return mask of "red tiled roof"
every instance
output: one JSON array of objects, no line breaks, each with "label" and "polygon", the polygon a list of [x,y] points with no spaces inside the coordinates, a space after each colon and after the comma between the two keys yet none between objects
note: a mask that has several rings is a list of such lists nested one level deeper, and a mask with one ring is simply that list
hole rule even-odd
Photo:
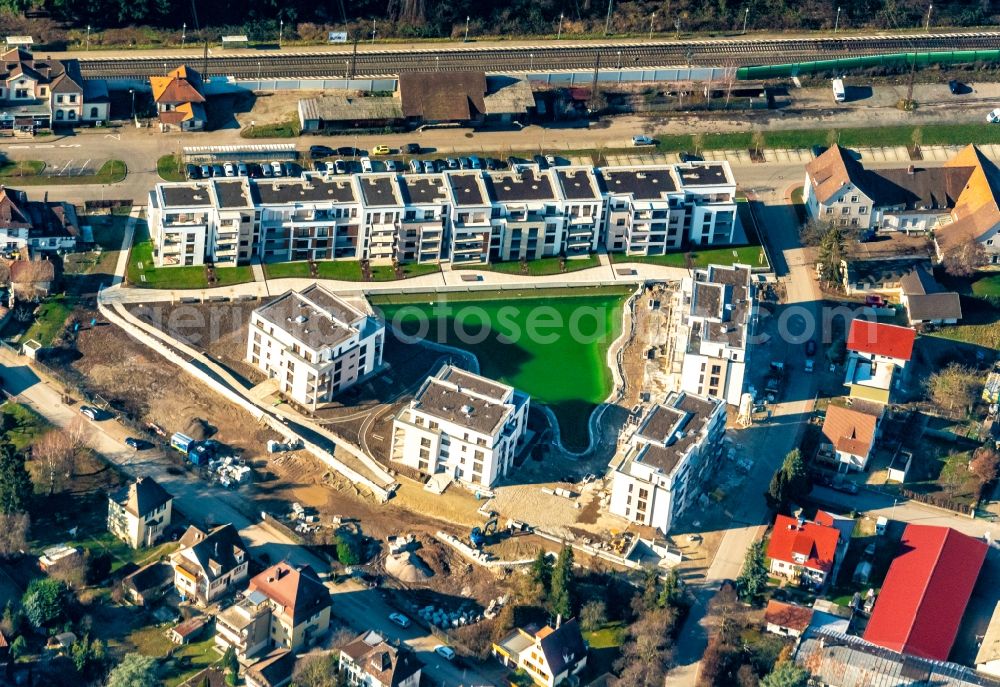
[{"label": "red tiled roof", "polygon": [[847,343],[847,348],[852,351],[867,353],[905,360],[910,360],[916,333],[914,329],[887,324],[857,319],[852,321]]},{"label": "red tiled roof", "polygon": [[840,534],[838,529],[813,522],[806,521],[800,525],[798,519],[778,514],[767,549],[767,557],[794,564],[793,552],[807,556],[805,567],[827,573],[832,569]]},{"label": "red tiled roof", "polygon": [[987,552],[985,543],[949,528],[909,524],[904,532],[899,553],[891,565],[864,635],[865,640],[890,650],[934,660],[947,660],[957,634],[959,626]]},{"label": "red tiled roof", "polygon": [[793,604],[786,603],[772,599],[768,603],[765,610],[765,623],[770,624],[804,633],[810,624],[813,616],[813,609]]}]

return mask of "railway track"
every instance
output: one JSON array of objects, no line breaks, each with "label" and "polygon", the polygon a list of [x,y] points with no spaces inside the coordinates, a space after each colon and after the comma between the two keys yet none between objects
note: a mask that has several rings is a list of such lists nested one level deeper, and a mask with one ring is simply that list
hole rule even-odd
[{"label": "railway track", "polygon": [[[1000,32],[899,36],[879,35],[875,36],[737,40],[670,41],[645,43],[489,48],[466,47],[407,50],[366,50],[353,56],[350,49],[336,52],[307,52],[228,56],[209,55],[207,62],[207,74],[239,78],[356,77],[392,76],[404,71],[479,70],[490,72],[518,72],[593,69],[599,56],[601,69],[624,69],[702,65],[735,67],[913,51],[928,52],[1000,49]],[[184,63],[201,66],[204,59],[188,57],[136,57],[115,58],[85,57],[79,59],[82,75],[91,78],[144,77],[159,75]]]}]

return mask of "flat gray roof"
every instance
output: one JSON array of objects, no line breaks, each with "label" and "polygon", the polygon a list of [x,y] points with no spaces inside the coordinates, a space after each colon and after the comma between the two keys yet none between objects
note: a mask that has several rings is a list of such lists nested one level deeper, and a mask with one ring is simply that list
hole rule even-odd
[{"label": "flat gray roof", "polygon": [[600,199],[600,194],[595,185],[589,170],[581,169],[569,170],[557,169],[556,174],[565,197],[571,200],[581,200]]},{"label": "flat gray roof", "polygon": [[431,376],[425,382],[414,398],[412,407],[429,415],[452,422],[484,434],[493,434],[496,429],[513,411],[512,405],[492,402],[468,392],[458,390]]},{"label": "flat gray roof", "polygon": [[520,172],[505,172],[491,173],[486,176],[487,184],[491,196],[501,202],[554,199],[555,197],[549,176],[530,169],[526,169]]},{"label": "flat gray roof", "polygon": [[301,292],[288,291],[269,303],[256,309],[255,313],[286,332],[310,349],[317,350],[338,345],[359,331],[356,323],[368,316],[314,283]]},{"label": "flat gray roof", "polygon": [[402,204],[401,199],[396,189],[396,183],[393,176],[385,175],[368,175],[362,174],[357,178],[366,204],[370,206],[398,206]]},{"label": "flat gray roof", "polygon": [[598,173],[607,191],[614,194],[630,194],[637,200],[650,200],[662,198],[663,194],[676,191],[677,187],[669,167],[641,167],[626,169],[601,169]]},{"label": "flat gray roof", "polygon": [[209,207],[213,205],[211,194],[207,183],[188,183],[186,184],[166,184],[161,187],[165,208],[198,207]]},{"label": "flat gray roof", "polygon": [[249,186],[242,180],[233,180],[231,181],[215,181],[215,188],[220,208],[247,208],[252,206],[249,190]]},{"label": "flat gray roof", "polygon": [[304,201],[325,201],[346,203],[357,202],[351,178],[334,178],[326,179],[318,175],[311,175],[303,179],[254,180],[255,187],[262,203],[267,204],[283,204]]},{"label": "flat gray roof", "polygon": [[448,175],[454,194],[456,206],[481,205],[486,205],[486,199],[484,195],[479,180],[481,176],[477,173],[473,173],[457,174],[453,173]]},{"label": "flat gray roof", "polygon": [[726,185],[730,183],[726,173],[725,166],[719,163],[707,162],[697,162],[684,165],[679,165],[676,169],[682,185]]},{"label": "flat gray roof", "polygon": [[421,204],[447,201],[447,194],[442,176],[436,175],[404,175],[399,178],[400,188],[406,203]]}]

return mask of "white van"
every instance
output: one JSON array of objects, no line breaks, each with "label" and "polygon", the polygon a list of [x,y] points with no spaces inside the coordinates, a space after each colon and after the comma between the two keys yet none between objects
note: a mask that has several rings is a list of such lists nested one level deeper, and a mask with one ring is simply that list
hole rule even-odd
[{"label": "white van", "polygon": [[841,103],[846,101],[846,93],[843,79],[837,78],[832,81],[833,94],[835,102]]},{"label": "white van", "polygon": [[360,161],[363,173],[371,173],[373,170],[372,160],[368,157],[361,157]]}]

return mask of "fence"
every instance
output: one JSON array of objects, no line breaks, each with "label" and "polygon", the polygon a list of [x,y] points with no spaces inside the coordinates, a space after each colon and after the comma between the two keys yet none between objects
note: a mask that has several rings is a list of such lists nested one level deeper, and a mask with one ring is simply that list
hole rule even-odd
[{"label": "fence", "polygon": [[878,67],[908,67],[915,63],[917,67],[926,67],[932,65],[948,65],[964,63],[989,62],[1000,62],[1000,50],[971,50],[973,51],[921,52],[907,52],[868,56],[850,57],[828,60],[809,61],[783,64],[741,67],[735,72],[738,80],[751,80],[789,77],[805,74],[828,72],[834,74],[839,74],[845,71]]}]

